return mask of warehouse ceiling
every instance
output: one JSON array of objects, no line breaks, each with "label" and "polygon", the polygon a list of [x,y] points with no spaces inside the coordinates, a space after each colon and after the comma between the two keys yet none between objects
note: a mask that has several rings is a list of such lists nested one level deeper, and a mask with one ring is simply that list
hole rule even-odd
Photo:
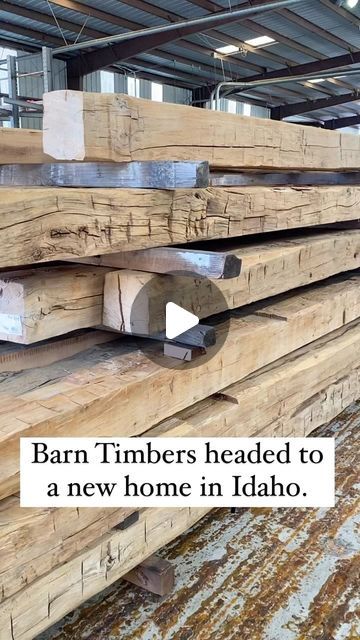
[{"label": "warehouse ceiling", "polygon": [[[264,10],[269,2],[239,2],[235,0],[101,0],[0,0],[0,45],[31,52],[44,45],[55,49],[69,45],[146,28],[161,26],[207,16],[231,12],[220,26],[201,25],[192,33],[178,29],[170,33],[144,38],[142,46],[134,45],[134,37],[130,43],[92,45],[77,51],[63,51],[56,54],[69,60],[70,67],[89,71],[104,67],[137,73],[141,77],[193,89],[194,102],[204,100],[216,84],[223,80],[255,81],[261,78],[274,81],[279,77],[317,73],[316,80],[301,79],[244,88],[232,97],[272,108],[272,117],[326,121],[328,127],[350,124],[360,124],[360,2],[328,0],[305,0],[288,4],[272,2],[273,10]],[[236,10],[252,6],[259,8],[256,13],[247,17],[237,17]],[[330,77],[322,78],[321,71],[335,71]],[[359,74],[347,75],[347,71],[359,68]],[[231,47],[228,52],[216,51],[224,47]]]}]

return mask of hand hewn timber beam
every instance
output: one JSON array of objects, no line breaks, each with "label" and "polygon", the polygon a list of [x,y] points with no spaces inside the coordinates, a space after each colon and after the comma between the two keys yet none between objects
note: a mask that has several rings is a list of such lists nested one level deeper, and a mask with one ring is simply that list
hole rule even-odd
[{"label": "hand hewn timber beam", "polygon": [[327,108],[333,106],[343,104],[354,101],[359,100],[360,96],[360,90],[355,90],[354,92],[330,97],[313,100],[303,101],[303,102],[277,106],[271,109],[271,118],[275,120],[281,120],[284,118],[291,116]]},{"label": "hand hewn timber beam", "polygon": [[280,7],[292,3],[292,0],[280,0],[279,3],[270,2],[252,7],[209,15],[195,21],[189,21],[189,25],[183,25],[173,29],[173,25],[164,25],[164,30],[153,33],[138,33],[134,32],[131,38],[113,45],[109,45],[102,49],[89,52],[69,61],[68,66],[68,80],[69,88],[78,88],[78,78],[94,71],[108,66],[118,61],[127,59],[131,57],[184,37],[227,24],[248,17],[250,10],[252,15],[276,8],[276,3]]},{"label": "hand hewn timber beam", "polygon": [[334,119],[325,121],[324,126],[325,129],[337,129],[359,125],[360,125],[360,113],[359,115],[354,116],[339,118]]}]

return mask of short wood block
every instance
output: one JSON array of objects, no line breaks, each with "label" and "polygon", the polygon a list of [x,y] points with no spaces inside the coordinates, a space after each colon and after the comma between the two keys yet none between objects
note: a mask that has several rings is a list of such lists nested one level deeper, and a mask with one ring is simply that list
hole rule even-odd
[{"label": "short wood block", "polygon": [[155,555],[152,555],[124,576],[124,579],[133,584],[139,587],[157,595],[164,596],[171,592],[174,586],[175,580],[175,573],[173,565],[168,561],[161,558]]}]

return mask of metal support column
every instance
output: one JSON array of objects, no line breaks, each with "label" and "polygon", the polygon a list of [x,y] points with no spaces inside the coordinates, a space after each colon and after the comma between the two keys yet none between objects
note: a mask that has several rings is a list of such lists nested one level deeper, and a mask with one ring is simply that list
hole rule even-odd
[{"label": "metal support column", "polygon": [[[8,84],[9,98],[15,100],[17,99],[17,71],[16,56],[7,55],[8,80]],[[20,121],[19,116],[19,106],[15,104],[12,104],[11,122],[11,126],[15,128],[19,128]]]},{"label": "metal support column", "polygon": [[53,87],[52,64],[52,53],[50,48],[43,46],[42,49],[42,55],[43,77],[44,93],[47,92],[52,91]]}]

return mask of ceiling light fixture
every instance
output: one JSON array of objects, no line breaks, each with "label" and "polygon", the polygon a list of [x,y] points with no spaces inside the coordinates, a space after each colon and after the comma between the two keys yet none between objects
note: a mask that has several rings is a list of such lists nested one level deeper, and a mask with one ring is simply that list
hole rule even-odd
[{"label": "ceiling light fixture", "polygon": [[223,55],[229,55],[240,52],[239,51],[239,47],[229,44],[231,45],[225,45],[218,48],[216,48],[215,53],[217,53]]},{"label": "ceiling light fixture", "polygon": [[245,44],[256,47],[260,47],[275,43],[276,41],[272,38],[268,36],[264,35],[265,36],[261,36],[246,40],[245,39]]},{"label": "ceiling light fixture", "polygon": [[358,0],[335,0],[335,4],[338,6],[342,7],[344,6],[349,9],[352,9],[356,7],[358,3]]},{"label": "ceiling light fixture", "polygon": [[308,82],[311,83],[320,83],[325,81],[325,79],[323,78],[317,78],[313,79],[309,79]]}]

